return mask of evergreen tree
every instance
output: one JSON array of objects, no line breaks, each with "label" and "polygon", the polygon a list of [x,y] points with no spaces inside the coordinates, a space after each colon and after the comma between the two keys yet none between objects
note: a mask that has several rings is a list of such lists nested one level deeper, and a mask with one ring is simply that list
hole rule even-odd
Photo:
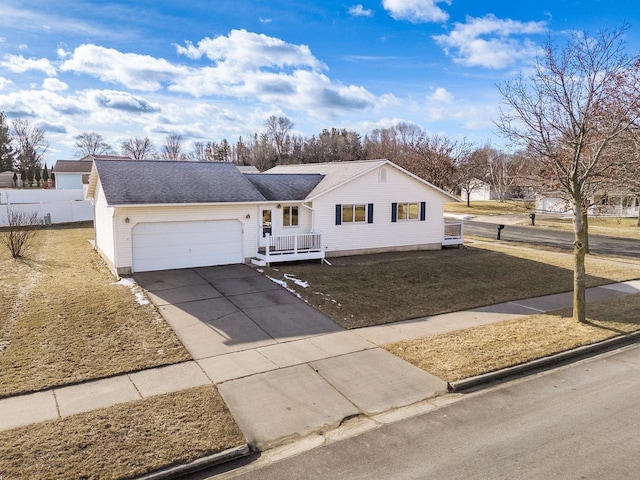
[{"label": "evergreen tree", "polygon": [[13,169],[13,167],[15,156],[15,151],[11,144],[12,138],[10,132],[9,125],[7,124],[4,112],[0,112],[0,172],[5,171],[9,171]]}]

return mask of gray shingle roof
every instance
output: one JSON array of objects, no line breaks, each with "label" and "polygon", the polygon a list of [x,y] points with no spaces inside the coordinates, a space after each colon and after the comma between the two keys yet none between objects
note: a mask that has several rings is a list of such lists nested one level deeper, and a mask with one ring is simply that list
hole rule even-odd
[{"label": "gray shingle roof", "polygon": [[80,173],[87,174],[91,172],[92,165],[92,161],[80,160],[58,160],[54,166],[54,173]]},{"label": "gray shingle roof", "polygon": [[178,204],[197,203],[254,202],[267,200],[256,188],[236,167],[233,163],[217,162],[206,162],[131,160],[95,160],[95,165],[108,205]]},{"label": "gray shingle roof", "polygon": [[304,200],[309,194],[320,182],[324,176],[319,174],[249,174],[245,173],[244,175],[258,190],[267,200],[274,201],[289,201]]}]

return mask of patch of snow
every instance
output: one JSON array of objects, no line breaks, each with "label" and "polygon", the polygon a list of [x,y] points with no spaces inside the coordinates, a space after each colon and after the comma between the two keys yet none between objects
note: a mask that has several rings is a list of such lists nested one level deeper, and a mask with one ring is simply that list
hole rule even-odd
[{"label": "patch of snow", "polygon": [[145,294],[141,292],[133,292],[135,293],[136,301],[141,305],[146,305],[150,303]]},{"label": "patch of snow", "polygon": [[260,273],[264,273],[264,269],[261,269],[257,268],[256,271]]},{"label": "patch of snow", "polygon": [[293,283],[303,288],[308,288],[309,284],[308,282],[298,279],[294,276],[291,274],[284,274],[284,279],[289,280],[295,282]]},{"label": "patch of snow", "polygon": [[111,283],[113,284],[125,286],[131,289],[132,293],[134,293],[136,300],[139,305],[146,305],[150,303],[148,299],[144,293],[138,286],[134,279],[130,277],[122,277],[119,281]]}]

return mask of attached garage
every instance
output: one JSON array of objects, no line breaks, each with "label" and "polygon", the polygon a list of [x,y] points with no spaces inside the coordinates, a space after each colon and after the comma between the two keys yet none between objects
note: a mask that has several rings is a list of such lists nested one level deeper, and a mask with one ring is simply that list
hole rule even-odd
[{"label": "attached garage", "polygon": [[133,263],[133,271],[137,272],[219,265],[242,263],[243,259],[242,244],[242,224],[236,220],[217,220],[215,221],[191,221],[140,223],[134,226],[132,233]]}]

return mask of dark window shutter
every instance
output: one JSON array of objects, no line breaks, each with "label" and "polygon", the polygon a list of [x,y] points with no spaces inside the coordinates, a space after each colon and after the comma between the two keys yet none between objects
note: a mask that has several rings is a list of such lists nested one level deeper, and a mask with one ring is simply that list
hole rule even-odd
[{"label": "dark window shutter", "polygon": [[374,205],[371,203],[367,205],[367,223],[373,223],[373,209]]},{"label": "dark window shutter", "polygon": [[420,221],[425,221],[426,219],[426,202],[421,202],[420,205]]},{"label": "dark window shutter", "polygon": [[391,222],[397,222],[397,203],[392,203]]},{"label": "dark window shutter", "polygon": [[336,206],[335,213],[335,224],[337,225],[341,225],[342,213],[342,206],[341,204],[337,204]]}]

